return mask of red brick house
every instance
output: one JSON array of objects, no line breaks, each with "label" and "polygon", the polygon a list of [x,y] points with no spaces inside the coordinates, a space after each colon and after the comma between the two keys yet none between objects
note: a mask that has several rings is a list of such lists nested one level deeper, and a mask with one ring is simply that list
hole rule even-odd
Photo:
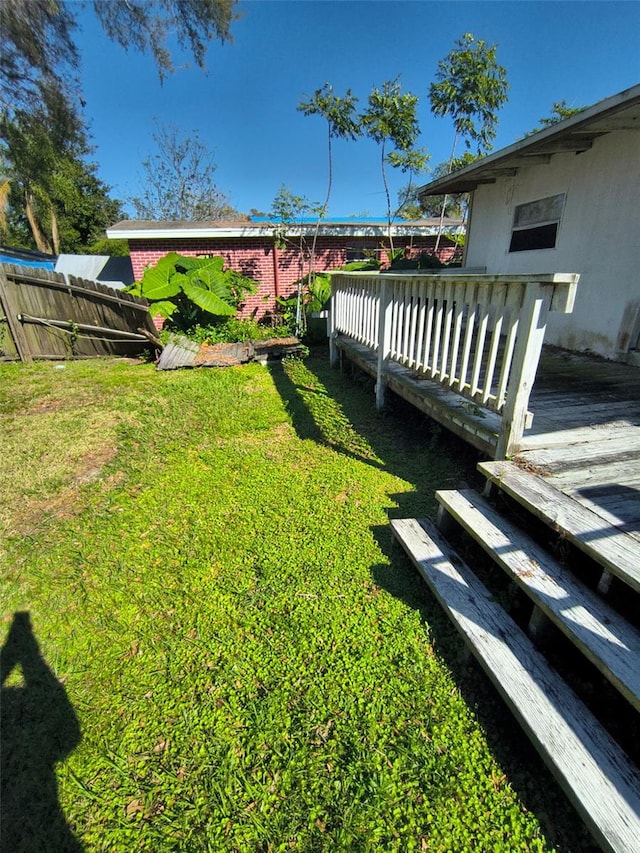
[{"label": "red brick house", "polygon": [[[309,249],[314,239],[315,221],[284,228],[277,223],[262,221],[173,222],[124,220],[106,230],[108,239],[127,239],[135,279],[139,280],[147,267],[169,252],[196,256],[223,255],[227,266],[259,282],[258,292],[247,300],[242,313],[259,317],[274,310],[276,297],[287,297],[295,290],[294,283],[309,271]],[[335,221],[325,220],[320,225],[316,243],[314,268],[316,272],[338,268],[348,262],[372,255],[385,262],[388,243],[388,225],[382,220]],[[395,248],[404,247],[408,257],[434,252],[439,220],[427,219],[413,222],[403,221],[392,224],[392,235]],[[456,247],[454,241],[442,237],[437,256],[444,262],[451,260]],[[447,232],[462,233],[463,227],[460,220],[445,220],[444,227]]]}]

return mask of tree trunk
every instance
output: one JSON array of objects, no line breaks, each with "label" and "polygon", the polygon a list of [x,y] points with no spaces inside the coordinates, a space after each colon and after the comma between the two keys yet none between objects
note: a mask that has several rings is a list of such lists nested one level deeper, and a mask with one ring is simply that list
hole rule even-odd
[{"label": "tree trunk", "polygon": [[[434,252],[435,256],[437,257],[439,246],[443,230],[443,224],[445,216],[447,197],[446,193],[443,198],[443,199],[436,242]],[[450,174],[452,170],[452,165],[455,154],[458,136],[457,130],[454,135],[454,139],[448,167],[448,174]]]},{"label": "tree trunk", "polygon": [[53,248],[55,255],[60,254],[60,239],[59,232],[58,223],[54,207],[53,205],[50,205],[51,231],[52,237]]},{"label": "tree trunk", "polygon": [[38,251],[49,254],[53,253],[51,245],[39,224],[33,202],[33,197],[29,191],[25,191],[25,210],[28,222]]}]

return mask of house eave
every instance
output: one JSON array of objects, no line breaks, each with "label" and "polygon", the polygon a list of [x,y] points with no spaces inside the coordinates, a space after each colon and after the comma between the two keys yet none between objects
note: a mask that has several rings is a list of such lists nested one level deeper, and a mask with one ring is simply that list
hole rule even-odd
[{"label": "house eave", "polygon": [[598,137],[616,131],[640,130],[640,83],[550,127],[529,136],[464,168],[421,187],[417,192],[420,198],[451,193],[471,192],[481,184],[494,183],[498,178],[515,174],[523,167],[545,165],[555,154],[566,153],[578,154],[589,150]]},{"label": "house eave", "polygon": [[[112,226],[105,231],[108,239],[145,240],[222,239],[240,239],[263,238],[272,239],[276,236],[297,237],[303,236],[312,237],[316,232],[316,223],[284,226],[280,223],[248,223],[244,225],[232,225],[226,226],[222,223],[144,222],[126,220]],[[389,235],[389,226],[385,223],[321,223],[318,229],[318,237],[359,237],[383,239]],[[420,220],[415,222],[404,221],[391,224],[391,233],[393,237],[410,236],[432,236],[438,234],[439,220]],[[445,228],[450,233],[464,233],[464,225],[462,220],[445,220]]]}]

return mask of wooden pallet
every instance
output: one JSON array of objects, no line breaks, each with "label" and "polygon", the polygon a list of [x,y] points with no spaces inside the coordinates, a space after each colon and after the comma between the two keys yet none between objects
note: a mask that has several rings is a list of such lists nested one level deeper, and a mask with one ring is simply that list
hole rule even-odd
[{"label": "wooden pallet", "polygon": [[612,853],[637,853],[640,836],[640,773],[617,744],[497,602],[469,568],[450,548],[430,522],[408,519],[391,521],[392,531],[501,694],[603,849]]}]

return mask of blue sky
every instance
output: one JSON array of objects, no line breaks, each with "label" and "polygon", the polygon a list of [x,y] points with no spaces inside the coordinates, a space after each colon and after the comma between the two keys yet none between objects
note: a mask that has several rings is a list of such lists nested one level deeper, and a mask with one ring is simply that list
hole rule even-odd
[{"label": "blue sky", "polygon": [[[431,2],[427,0],[249,0],[238,7],[243,17],[232,25],[233,44],[211,44],[205,75],[185,56],[175,55],[178,70],[161,85],[152,58],[125,51],[107,40],[89,12],[81,15],[82,80],[100,176],[122,200],[139,192],[143,161],[153,150],[154,122],[176,125],[189,135],[195,129],[218,163],[214,180],[238,210],[247,212],[252,208],[268,211],[281,184],[315,202],[324,200],[327,178],[325,125],[321,119],[296,112],[298,102],[328,81],[341,96],[350,87],[364,109],[370,89],[398,76],[403,89],[419,95],[420,144],[429,150],[432,167],[448,158],[453,138],[452,122],[431,116],[427,93],[440,61],[465,31],[498,47],[497,59],[506,68],[510,87],[508,103],[500,110],[496,150],[513,142],[549,114],[555,101],[565,100],[570,106],[586,106],[640,82],[640,2],[594,2],[549,0],[497,2]],[[371,141],[335,142],[331,216],[385,215],[378,149]],[[404,175],[390,175],[393,192],[406,182]]]}]

